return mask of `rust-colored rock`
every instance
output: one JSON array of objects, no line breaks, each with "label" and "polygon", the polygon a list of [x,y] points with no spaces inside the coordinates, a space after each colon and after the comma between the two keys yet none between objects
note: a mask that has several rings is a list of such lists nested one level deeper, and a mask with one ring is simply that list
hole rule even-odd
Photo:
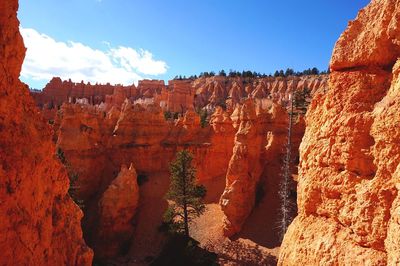
[{"label": "rust-colored rock", "polygon": [[17,18],[18,1],[14,0],[0,1],[0,61],[3,66],[0,71],[0,245],[1,252],[0,265],[91,265],[93,253],[83,241],[80,220],[83,214],[67,194],[69,183],[66,171],[54,155],[55,148],[51,140],[51,131],[47,124],[40,116],[29,94],[28,88],[18,80],[25,51]]},{"label": "rust-colored rock", "polygon": [[125,165],[122,165],[121,170],[117,177],[113,180],[102,196],[99,202],[99,221],[97,237],[95,242],[94,251],[99,253],[103,257],[114,257],[120,253],[123,246],[129,244],[134,230],[133,223],[132,221],[137,209],[139,198],[139,189],[137,181],[137,175],[132,163],[128,169]]},{"label": "rust-colored rock", "polygon": [[[280,207],[279,188],[282,172],[282,167],[288,135],[288,112],[281,106],[270,101],[265,103],[250,99],[245,101],[243,105],[238,105],[229,118],[237,130],[235,138],[235,144],[226,177],[226,187],[220,201],[221,207],[226,216],[224,227],[224,234],[228,237],[240,232],[244,228],[244,235],[253,233],[257,231],[268,236],[270,245],[276,245],[279,241],[279,231],[275,228]],[[292,135],[292,155],[295,162],[298,154],[298,148],[304,132],[304,123],[301,116],[293,122]],[[254,204],[260,189],[266,192],[262,203],[256,202],[261,205],[254,208]],[[263,228],[250,228],[246,224],[248,220],[251,224],[257,220],[256,224],[263,224]],[[294,164],[290,172],[296,174],[297,170]]]},{"label": "rust-colored rock", "polygon": [[399,33],[400,1],[388,0],[374,0],[364,10],[360,11],[356,20],[350,23],[348,28],[342,35],[336,45],[331,61],[330,88],[326,94],[318,94],[313,101],[307,115],[307,129],[300,148],[301,156],[298,195],[299,213],[286,234],[281,249],[279,265],[399,265],[399,200],[398,173],[400,158],[400,132],[398,128],[400,117],[399,73],[400,62],[395,63],[400,54],[398,47]]}]

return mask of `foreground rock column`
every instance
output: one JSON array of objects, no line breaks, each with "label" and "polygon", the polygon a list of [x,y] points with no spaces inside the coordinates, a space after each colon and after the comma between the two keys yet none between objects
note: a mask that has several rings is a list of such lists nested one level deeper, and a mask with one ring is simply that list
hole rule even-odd
[{"label": "foreground rock column", "polygon": [[240,231],[243,224],[253,208],[255,201],[255,189],[261,173],[260,155],[261,151],[261,136],[258,132],[257,122],[255,108],[254,104],[252,100],[248,100],[233,113],[238,116],[237,118],[239,127],[235,137],[235,145],[233,149],[233,154],[229,163],[228,171],[226,177],[226,186],[220,200],[221,207],[226,216],[224,220],[224,235],[231,236]]},{"label": "foreground rock column", "polygon": [[23,59],[25,54],[25,50],[19,30],[19,23],[16,16],[18,7],[17,0],[0,1],[0,162],[0,265],[91,265],[93,253],[86,245],[83,240],[80,224],[82,213],[78,207],[67,194],[69,183],[66,171],[54,156],[55,148],[51,141],[51,135],[49,127],[39,115],[29,94],[28,88],[19,81],[19,76]]},{"label": "foreground rock column", "polygon": [[127,244],[131,239],[134,229],[132,221],[137,209],[139,198],[139,189],[137,181],[137,175],[132,163],[128,169],[124,164],[121,168],[120,172],[103,194],[99,202],[99,209],[100,209],[98,233],[94,248],[97,257],[106,258],[110,258],[119,254],[123,246]]},{"label": "foreground rock column", "polygon": [[298,199],[299,213],[285,235],[279,258],[279,265],[400,265],[399,185],[400,141],[400,82],[399,78],[400,62],[395,62],[400,56],[400,0],[374,0],[358,14],[357,20],[351,22],[338,41],[332,56],[329,89],[325,95],[320,94],[315,97],[307,114],[307,129],[300,148],[300,173],[298,189]]}]

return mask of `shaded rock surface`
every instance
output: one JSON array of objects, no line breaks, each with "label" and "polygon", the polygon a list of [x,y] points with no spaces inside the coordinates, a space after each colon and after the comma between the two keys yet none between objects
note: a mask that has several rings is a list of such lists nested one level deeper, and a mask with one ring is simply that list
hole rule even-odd
[{"label": "shaded rock surface", "polygon": [[97,238],[95,242],[95,250],[99,252],[101,256],[108,257],[114,257],[121,253],[122,248],[128,245],[134,231],[133,220],[138,206],[139,196],[139,189],[137,181],[137,175],[132,163],[128,169],[125,165],[122,165],[121,170],[116,178],[111,183],[103,194],[99,202],[99,223],[97,227]]}]

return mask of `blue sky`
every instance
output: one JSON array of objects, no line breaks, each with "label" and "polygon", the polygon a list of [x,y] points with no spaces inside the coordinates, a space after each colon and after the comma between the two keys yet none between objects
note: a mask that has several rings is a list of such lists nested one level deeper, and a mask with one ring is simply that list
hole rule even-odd
[{"label": "blue sky", "polygon": [[53,74],[57,74],[87,81],[97,80],[103,83],[108,79],[113,83],[130,83],[142,78],[170,79],[177,75],[191,75],[206,71],[218,71],[222,69],[249,70],[265,73],[272,73],[277,69],[293,68],[299,70],[315,66],[322,70],[327,68],[334,44],[340,34],[346,27],[349,20],[354,19],[359,9],[368,4],[368,0],[337,0],[333,1],[309,0],[298,1],[294,0],[278,1],[261,0],[233,1],[212,0],[194,1],[172,0],[168,1],[142,0],[71,0],[65,1],[43,0],[20,0],[19,17],[26,45],[29,49],[21,78],[32,87],[41,88]]}]

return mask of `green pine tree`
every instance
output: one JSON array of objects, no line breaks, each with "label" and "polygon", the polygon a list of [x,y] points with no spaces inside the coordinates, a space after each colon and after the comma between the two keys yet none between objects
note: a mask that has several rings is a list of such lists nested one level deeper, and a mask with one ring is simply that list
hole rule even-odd
[{"label": "green pine tree", "polygon": [[200,119],[200,124],[202,128],[206,127],[208,124],[207,117],[208,119],[208,114],[206,109],[202,109],[202,111],[201,109],[199,113]]},{"label": "green pine tree", "polygon": [[300,115],[305,115],[309,105],[311,101],[311,90],[306,87],[302,90],[299,90],[294,92],[293,99],[293,103],[295,110],[295,114]]},{"label": "green pine tree", "polygon": [[164,215],[164,220],[169,224],[172,231],[179,233],[184,233],[185,237],[189,237],[189,222],[195,217],[197,217],[203,213],[205,209],[205,206],[201,199],[205,196],[206,190],[204,186],[196,184],[195,179],[196,170],[192,165],[193,155],[186,150],[178,151],[175,161],[172,162],[170,166],[171,178],[170,188],[165,197],[172,202]]}]

